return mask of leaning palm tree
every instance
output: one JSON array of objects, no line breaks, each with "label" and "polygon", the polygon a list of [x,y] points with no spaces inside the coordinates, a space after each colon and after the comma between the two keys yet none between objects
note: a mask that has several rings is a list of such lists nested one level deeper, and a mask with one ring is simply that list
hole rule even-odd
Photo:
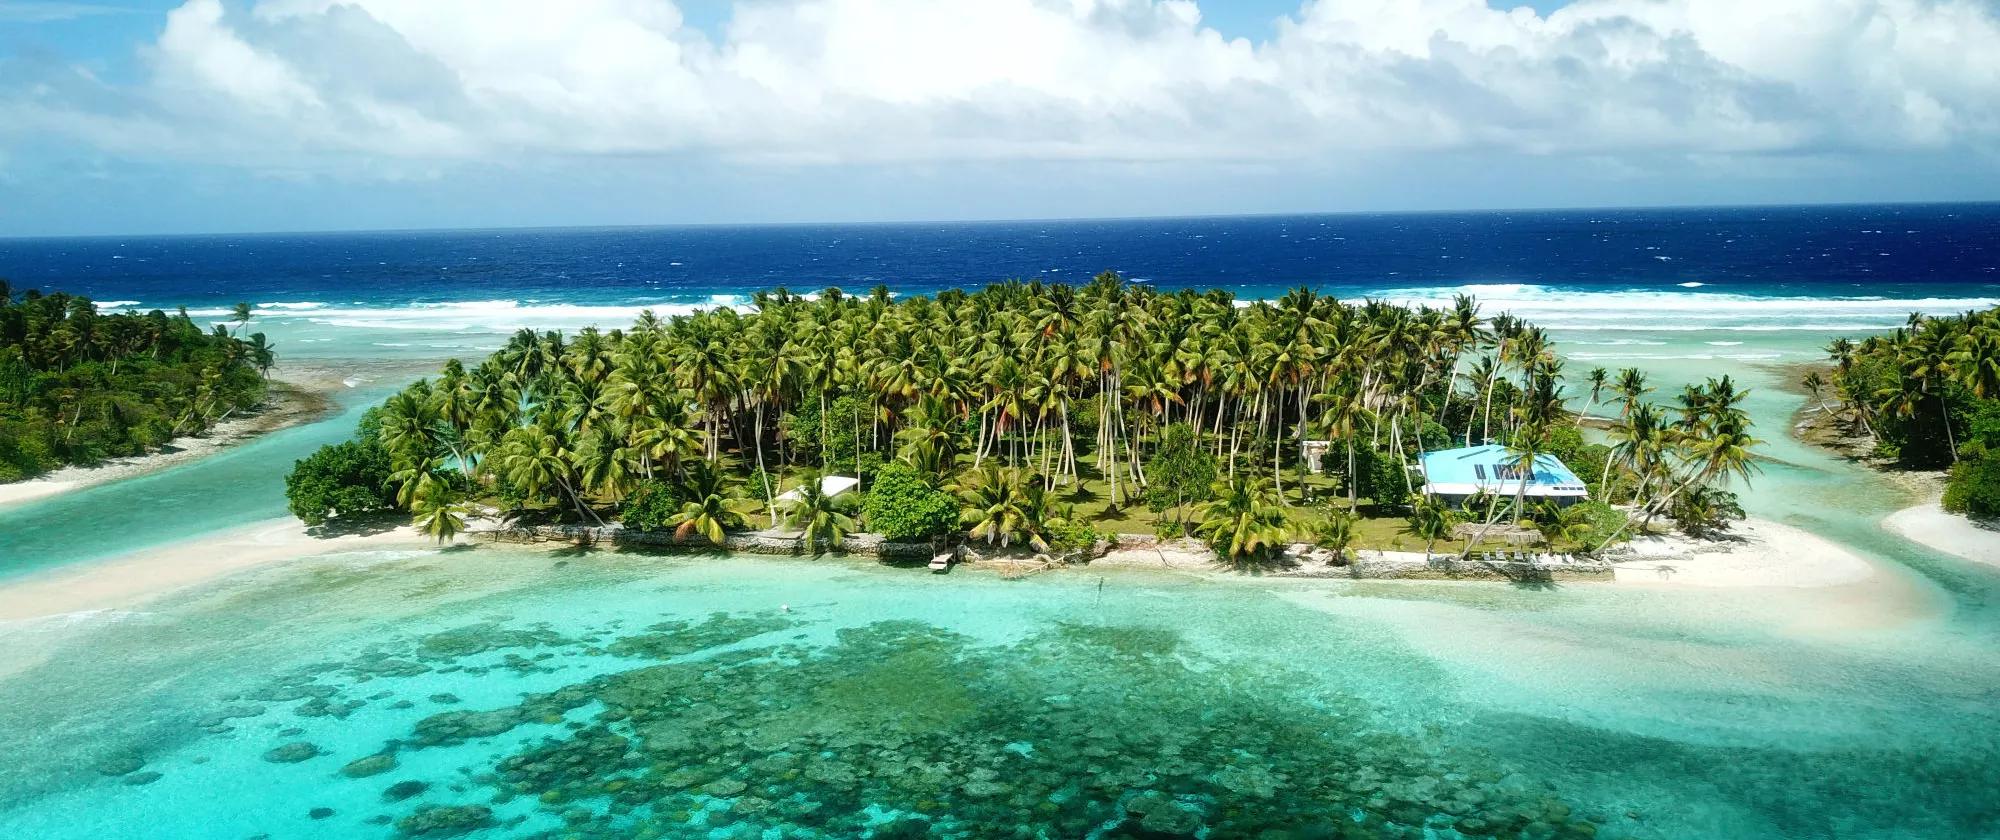
[{"label": "leaning palm tree", "polygon": [[253,309],[251,304],[247,302],[238,302],[232,306],[230,320],[238,326],[229,333],[233,336],[235,332],[247,327],[253,316]]},{"label": "leaning palm tree", "polygon": [[250,361],[258,370],[262,377],[268,379],[270,369],[276,365],[276,357],[274,351],[275,345],[269,342],[265,333],[260,332],[251,334],[246,344],[246,350]]},{"label": "leaning palm tree", "polygon": [[1822,412],[1830,414],[1831,412],[1825,401],[1824,394],[1827,384],[1823,374],[1818,370],[1810,370],[1802,377],[1800,383],[1807,391],[1810,397],[1815,401]]},{"label": "leaning palm tree", "polygon": [[472,514],[472,507],[461,500],[443,483],[428,484],[410,507],[414,515],[412,523],[420,533],[433,538],[440,543],[450,542],[466,529],[466,518]]},{"label": "leaning palm tree", "polygon": [[816,471],[806,471],[802,476],[800,486],[796,489],[797,497],[785,503],[785,526],[802,531],[805,551],[815,554],[821,553],[825,547],[838,547],[846,535],[854,530],[855,523],[842,501],[825,493],[820,476]]},{"label": "leaning palm tree", "polygon": [[1588,403],[1585,410],[1576,415],[1576,423],[1579,427],[1595,407],[1608,383],[1609,377],[1608,371],[1602,367],[1595,367],[1589,372],[1588,379],[1590,386]]}]

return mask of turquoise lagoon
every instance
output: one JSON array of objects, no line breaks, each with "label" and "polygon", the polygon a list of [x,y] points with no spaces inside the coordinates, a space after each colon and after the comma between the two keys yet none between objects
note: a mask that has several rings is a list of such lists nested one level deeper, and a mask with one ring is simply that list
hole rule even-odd
[{"label": "turquoise lagoon", "polygon": [[[941,576],[859,562],[478,547],[306,556],[131,609],[0,624],[0,837],[79,838],[617,837],[1614,837],[1959,838],[2000,836],[2000,575],[1890,537],[1876,523],[1907,500],[1866,470],[1792,441],[1782,430],[1799,404],[1786,364],[1816,358],[1825,333],[1641,330],[1557,332],[1575,380],[1592,365],[1645,367],[1666,398],[1681,383],[1728,372],[1755,390],[1750,404],[1770,456],[1746,499],[1753,512],[1834,538],[1879,566],[1869,584],[1832,590],[1708,590],[1202,579],[1085,569],[1011,582],[964,572]],[[0,512],[7,566],[84,564],[110,550],[67,534],[98,534],[131,551],[282,513],[275,482],[294,457],[351,429],[355,411],[380,396],[365,385],[348,393],[342,414],[170,472]],[[367,351],[384,336],[355,332],[341,344],[309,344],[316,359],[406,357],[414,348]]]},{"label": "turquoise lagoon", "polygon": [[[1891,629],[1799,629],[1819,606],[1810,595],[1454,585],[1186,579],[1140,573],[1047,575],[1021,582],[821,560],[479,549],[334,555],[262,571],[118,617],[43,627],[0,685],[0,737],[11,760],[0,774],[0,837],[411,837],[456,818],[493,836],[1106,836],[1238,836],[1977,837],[1993,834],[2000,755],[1990,627],[1965,615],[1916,617]],[[377,754],[390,769],[352,779],[342,769]]]}]

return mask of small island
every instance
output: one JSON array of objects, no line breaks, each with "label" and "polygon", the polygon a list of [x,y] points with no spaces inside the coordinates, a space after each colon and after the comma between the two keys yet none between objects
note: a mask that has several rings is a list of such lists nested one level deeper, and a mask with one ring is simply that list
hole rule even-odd
[{"label": "small island", "polygon": [[204,330],[183,311],[170,315],[160,310],[102,314],[88,297],[30,289],[19,292],[0,279],[0,484],[32,479],[61,468],[97,465],[109,459],[148,455],[179,439],[203,435],[223,422],[259,407],[266,398],[275,351],[263,333],[244,334],[251,319],[251,307],[239,304],[232,322]]},{"label": "small island", "polygon": [[[1227,291],[1159,291],[1106,272],[1084,286],[1015,281],[899,299],[880,286],[869,294],[760,292],[741,310],[723,307],[663,320],[647,313],[628,329],[516,333],[502,350],[470,364],[455,360],[368,412],[354,438],[300,460],[287,481],[291,510],[308,525],[380,515],[407,515],[426,535],[448,541],[489,513],[509,526],[580,535],[647,534],[653,543],[723,546],[738,532],[789,535],[807,554],[839,549],[861,531],[891,543],[1033,554],[1046,563],[1084,556],[1120,540],[1199,540],[1224,562],[1248,568],[1300,560],[1301,548],[1326,565],[1346,565],[1359,549],[1514,563],[1586,555],[1667,524],[1702,535],[1743,516],[1726,483],[1756,470],[1744,395],[1727,377],[1686,388],[1675,407],[1655,404],[1641,372],[1593,370],[1573,395],[1552,342],[1542,330],[1503,313],[1487,318],[1469,296],[1444,309],[1340,301],[1299,288],[1274,301],[1238,302]],[[1425,460],[1453,450],[1479,454],[1464,478],[1426,477]]]},{"label": "small island", "polygon": [[1811,396],[1798,425],[1807,439],[1889,472],[1909,486],[1922,503],[1890,517],[1884,525],[1908,538],[1961,557],[2000,565],[2000,308],[1941,317],[1913,314],[1901,329],[1860,340],[1838,339],[1826,348],[1833,367],[1804,371],[1799,383]]}]

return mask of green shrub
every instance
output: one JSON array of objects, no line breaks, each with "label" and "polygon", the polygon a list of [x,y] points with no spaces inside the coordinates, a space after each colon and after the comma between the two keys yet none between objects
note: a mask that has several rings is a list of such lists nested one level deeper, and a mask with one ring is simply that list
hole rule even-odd
[{"label": "green shrub", "polygon": [[308,526],[320,525],[329,519],[390,510],[394,508],[394,498],[387,488],[388,479],[393,470],[388,453],[376,441],[351,441],[325,446],[296,463],[286,478],[286,495],[290,511]]},{"label": "green shrub", "polygon": [[882,466],[868,490],[864,511],[864,521],[869,530],[896,542],[924,540],[956,532],[959,524],[960,508],[958,501],[950,495],[929,485],[923,476],[907,464],[895,462]]},{"label": "green shrub", "polygon": [[1564,507],[1554,520],[1554,530],[1544,529],[1546,533],[1572,544],[1577,548],[1594,549],[1621,531],[1627,520],[1627,514],[1601,501],[1590,500]]},{"label": "green shrub", "polygon": [[1348,484],[1352,481],[1356,495],[1372,501],[1386,513],[1395,513],[1407,508],[1409,491],[1417,485],[1413,476],[1406,480],[1404,468],[1393,452],[1373,448],[1361,441],[1356,442],[1354,454],[1354,479],[1347,476],[1348,459],[1344,441],[1334,440],[1323,460],[1323,469],[1326,474],[1341,480],[1341,492],[1345,494]]},{"label": "green shrub", "polygon": [[2000,518],[2000,452],[1988,451],[1978,458],[1963,461],[1952,468],[1943,498],[1943,505],[1946,510],[1981,518]]},{"label": "green shrub", "polygon": [[1179,506],[1207,501],[1211,495],[1211,487],[1217,477],[1218,465],[1215,456],[1200,445],[1194,432],[1186,423],[1174,423],[1161,430],[1157,452],[1147,461],[1146,472],[1149,482],[1145,492],[1148,508],[1157,514]]},{"label": "green shrub", "polygon": [[1067,517],[1050,519],[1044,523],[1043,535],[1052,550],[1060,552],[1089,547],[1104,536],[1076,519]]},{"label": "green shrub", "polygon": [[1555,456],[1575,469],[1578,454],[1586,445],[1579,429],[1573,426],[1558,424],[1548,429],[1547,438],[1539,451]]},{"label": "green shrub", "polygon": [[644,531],[663,531],[672,527],[669,520],[680,511],[683,499],[677,487],[667,482],[656,480],[647,480],[640,483],[626,499],[620,514],[621,520],[626,528]]},{"label": "green shrub", "polygon": [[[827,474],[846,474],[853,466],[857,441],[865,444],[873,430],[869,421],[871,408],[868,402],[853,395],[844,395],[829,402],[823,423],[817,394],[808,397],[780,420],[780,427],[800,462],[824,465]],[[822,431],[826,433],[825,446],[822,450]]]},{"label": "green shrub", "polygon": [[1734,493],[1716,488],[1703,487],[1687,491],[1675,500],[1668,515],[1682,531],[1691,535],[1700,536],[1719,530],[1726,530],[1732,522],[1746,517]]}]

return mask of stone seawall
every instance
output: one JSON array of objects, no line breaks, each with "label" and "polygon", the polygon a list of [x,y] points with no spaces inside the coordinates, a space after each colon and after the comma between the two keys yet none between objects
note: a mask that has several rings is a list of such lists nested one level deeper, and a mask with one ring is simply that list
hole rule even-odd
[{"label": "stone seawall", "polygon": [[[1403,552],[1358,551],[1350,564],[1334,565],[1330,553],[1304,545],[1289,547],[1279,568],[1264,571],[1267,576],[1282,577],[1405,580],[1479,580],[1524,582],[1547,581],[1612,581],[1615,575],[1610,564],[1585,560],[1526,563],[1513,561],[1462,560],[1455,555],[1430,556]],[[514,527],[470,532],[474,539],[503,543],[629,546],[692,551],[720,551],[779,556],[806,556],[802,536],[785,532],[761,531],[730,533],[720,546],[697,534],[680,540],[670,531],[629,531],[615,524],[604,526],[552,525]],[[871,533],[852,533],[842,540],[840,553],[892,562],[923,562],[942,549],[930,543],[895,543]],[[958,553],[961,562],[1004,560],[1040,562],[1048,566],[1087,562],[1103,554],[1113,543],[1102,543],[1052,558],[1020,547],[1005,551],[969,543]],[[1185,540],[1162,542],[1151,535],[1120,534],[1115,544],[1120,549],[1172,548],[1207,552],[1199,543]]]},{"label": "stone seawall", "polygon": [[1298,569],[1276,572],[1280,576],[1398,580],[1486,580],[1519,582],[1598,581],[1609,582],[1615,579],[1613,567],[1607,563],[1584,560],[1540,562],[1488,561],[1477,559],[1461,559],[1456,555],[1439,555],[1428,558],[1420,555],[1398,553],[1394,554],[1362,551],[1348,565],[1312,564]]},{"label": "stone seawall", "polygon": [[[719,546],[699,533],[678,539],[672,531],[631,531],[614,524],[605,526],[554,525],[522,526],[472,532],[473,538],[487,541],[520,544],[561,543],[575,545],[603,545],[745,553],[781,556],[803,556],[807,554],[802,536],[780,532],[761,531],[729,533]],[[851,533],[841,540],[840,554],[881,558],[886,561],[927,560],[935,553],[931,543],[892,543],[876,533]]]}]

